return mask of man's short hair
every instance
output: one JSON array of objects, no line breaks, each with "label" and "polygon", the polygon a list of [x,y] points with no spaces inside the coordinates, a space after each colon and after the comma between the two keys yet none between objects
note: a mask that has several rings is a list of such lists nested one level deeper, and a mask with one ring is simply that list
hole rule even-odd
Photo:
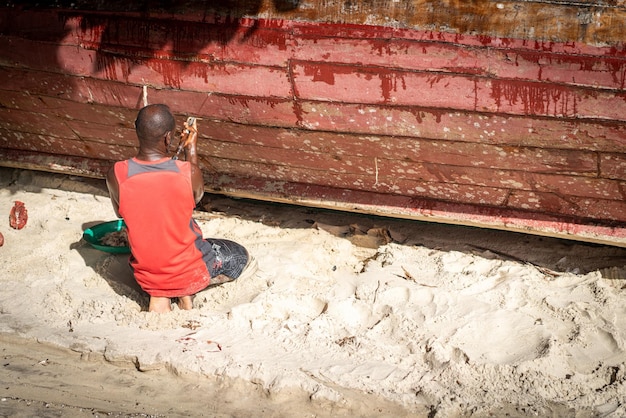
[{"label": "man's short hair", "polygon": [[163,104],[154,104],[143,107],[139,112],[135,122],[135,127],[137,135],[140,141],[156,142],[162,139],[167,132],[172,132],[175,128],[175,120],[168,106]]}]

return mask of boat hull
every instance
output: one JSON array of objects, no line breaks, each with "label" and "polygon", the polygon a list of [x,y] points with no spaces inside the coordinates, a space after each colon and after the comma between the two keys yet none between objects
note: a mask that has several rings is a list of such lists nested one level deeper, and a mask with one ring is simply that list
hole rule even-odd
[{"label": "boat hull", "polygon": [[[623,44],[623,8],[583,4],[539,3],[450,2],[440,9],[425,1],[404,2],[391,11],[389,2],[367,2],[346,13],[344,7],[309,2],[221,2],[222,7],[209,10],[199,2],[182,2],[175,8],[140,10],[114,2],[95,10],[34,7],[1,7],[0,78],[0,164],[102,177],[112,162],[133,156],[137,150],[133,124],[137,110],[147,103],[168,103],[180,123],[190,114],[200,118],[199,154],[208,192],[406,218],[503,229],[626,246],[626,90],[626,50]],[[512,23],[512,10],[517,11],[517,25]]]}]

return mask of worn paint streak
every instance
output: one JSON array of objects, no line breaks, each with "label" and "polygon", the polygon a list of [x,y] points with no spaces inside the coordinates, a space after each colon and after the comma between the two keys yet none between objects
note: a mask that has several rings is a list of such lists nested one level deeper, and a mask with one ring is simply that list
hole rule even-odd
[{"label": "worn paint streak", "polygon": [[494,80],[492,83],[492,91],[491,95],[494,99],[496,103],[498,111],[505,110],[507,104],[511,106],[521,103],[523,107],[523,112],[528,115],[537,114],[545,114],[557,116],[575,116],[577,113],[577,103],[580,99],[576,94],[572,94],[569,90],[561,86],[555,85],[545,85],[538,83],[528,83]]}]

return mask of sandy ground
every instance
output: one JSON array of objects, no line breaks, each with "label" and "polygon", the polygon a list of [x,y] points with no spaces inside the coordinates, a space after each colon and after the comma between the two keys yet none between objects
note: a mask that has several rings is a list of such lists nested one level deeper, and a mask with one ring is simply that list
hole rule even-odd
[{"label": "sandy ground", "polygon": [[[147,298],[136,285],[127,266],[127,256],[99,252],[81,239],[83,229],[115,218],[103,181],[0,168],[0,214],[6,214],[0,228],[6,242],[0,249],[0,344],[3,372],[0,376],[0,416],[419,416],[442,417],[471,416],[626,416],[626,249],[497,231],[388,219],[208,196],[203,203],[209,212],[196,214],[205,236],[228,238],[244,243],[258,260],[259,271],[251,278],[208,289],[195,298],[196,309],[160,315],[146,312]],[[7,217],[15,200],[24,201],[30,219],[23,230],[10,229]]]}]

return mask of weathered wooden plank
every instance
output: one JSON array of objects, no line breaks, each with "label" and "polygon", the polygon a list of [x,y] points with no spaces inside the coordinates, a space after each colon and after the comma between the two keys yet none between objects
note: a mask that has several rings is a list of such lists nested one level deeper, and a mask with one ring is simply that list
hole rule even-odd
[{"label": "weathered wooden plank", "polygon": [[[597,155],[593,152],[522,147],[505,147],[464,142],[438,141],[413,138],[338,136],[329,133],[320,133],[316,135],[307,135],[303,138],[295,135],[281,135],[276,148],[269,148],[266,142],[263,147],[212,140],[199,142],[199,151],[205,154],[227,158],[247,160],[264,159],[276,161],[281,160],[293,164],[301,163],[313,169],[321,164],[326,169],[348,172],[358,172],[363,170],[362,166],[373,167],[374,158],[380,159],[379,169],[385,171],[387,164],[391,167],[389,173],[400,174],[399,170],[408,171],[413,163],[430,163],[454,166],[477,167],[488,169],[502,169],[523,168],[526,172],[541,173],[568,174],[580,176],[596,176],[598,169]],[[263,149],[271,149],[271,152],[263,152]]]},{"label": "weathered wooden plank", "polygon": [[[541,174],[528,171],[524,171],[522,167],[507,170],[501,169],[499,170],[438,164],[424,164],[420,165],[414,165],[409,173],[400,176],[403,177],[456,184],[467,184],[513,190],[521,190],[557,193],[563,195],[610,200],[621,200],[624,195],[623,189],[626,185],[624,181],[611,180],[569,175]],[[383,160],[377,167],[392,163],[391,161]]]},{"label": "weathered wooden plank", "polygon": [[605,55],[549,53],[541,51],[527,51],[505,48],[507,49],[489,49],[489,72],[499,78],[505,78],[525,80],[535,80],[563,84],[571,84],[596,88],[617,89],[624,89],[626,77],[626,60],[623,55],[609,52]]},{"label": "weathered wooden plank", "polygon": [[186,58],[191,61],[222,62],[236,62],[270,66],[287,66],[287,62],[292,54],[292,40],[289,31],[289,23],[284,21],[276,21],[245,19],[228,20],[204,19],[200,21],[181,21],[170,16],[147,19],[142,16],[135,16],[81,12],[75,16],[67,15],[64,28],[68,32],[63,43],[72,43],[91,49],[105,49],[111,53],[123,56],[132,51],[145,54],[154,51],[160,54],[173,53],[179,58]]},{"label": "weathered wooden plank", "polygon": [[445,28],[439,28],[404,25],[395,25],[388,22],[370,23],[362,22],[355,24],[337,24],[337,21],[318,21],[300,21],[292,22],[291,30],[297,38],[308,39],[317,38],[321,40],[329,38],[396,40],[451,44],[466,47],[471,47],[543,52],[567,55],[585,55],[619,57],[623,58],[625,54],[623,38],[615,37],[610,41],[602,42],[598,40],[591,42],[571,39],[561,40],[554,38],[543,38],[538,36],[516,37],[495,33],[483,34],[478,32],[468,33],[463,33]]},{"label": "weathered wooden plank", "polygon": [[51,69],[56,72],[61,72],[62,69],[71,71],[74,67],[64,67],[64,63],[58,62],[56,54],[56,49],[60,44],[54,43],[25,40],[19,37],[4,35],[3,42],[0,42],[0,63],[5,66],[9,66],[33,68],[41,67],[39,69],[49,70]]},{"label": "weathered wooden plank", "polygon": [[[131,146],[137,145],[133,122],[127,121],[127,117],[131,116],[128,111],[119,111],[91,104],[85,106],[71,101],[47,97],[35,96],[25,93],[0,91],[3,93],[0,99],[0,120],[7,122],[2,127],[21,133],[34,133],[65,138],[69,140],[80,138]],[[133,112],[135,117],[137,112]]]},{"label": "weathered wooden plank", "polygon": [[139,86],[116,82],[49,72],[11,69],[7,67],[0,66],[0,89],[12,91],[22,91],[35,96],[50,97],[68,100],[83,104],[99,104],[107,106],[122,107],[138,110],[142,105],[143,89]]},{"label": "weathered wooden plank", "polygon": [[119,126],[132,127],[137,114],[136,110],[118,107],[104,106],[92,103],[87,105],[70,100],[60,99],[54,97],[39,95],[34,95],[27,92],[19,91],[1,90],[0,99],[0,107],[20,110],[25,111],[40,112],[44,113],[68,120],[77,119],[87,122],[92,122],[110,126]]},{"label": "weathered wooden plank", "polygon": [[354,65],[339,65],[323,63],[295,62],[292,66],[295,94],[299,99],[322,101],[371,104],[389,104],[405,106],[415,106],[472,111],[505,113],[554,117],[582,117],[626,120],[626,92],[614,91],[600,91],[556,84],[464,76],[452,74],[404,71]]},{"label": "weathered wooden plank", "polygon": [[20,132],[0,128],[0,147],[9,150],[16,150],[35,151],[45,153],[45,149],[52,152],[46,154],[61,159],[65,156],[84,157],[96,159],[111,160],[119,160],[133,157],[136,153],[136,147],[129,147],[113,143],[106,143],[47,135],[24,132]]},{"label": "weathered wooden plank", "polygon": [[550,119],[480,113],[429,108],[314,102],[304,101],[299,103],[300,126],[310,130],[349,132],[360,134],[366,134],[408,136],[509,145],[522,145],[552,148],[604,150],[618,152],[626,148],[626,126],[622,122],[563,119]]},{"label": "weathered wooden plank", "polygon": [[25,69],[18,69],[0,65],[0,89],[10,91],[19,91],[36,96],[40,95],[44,96],[68,99],[76,99],[80,102],[87,102],[87,99],[82,97],[75,87],[81,82],[81,78],[65,74],[59,74],[35,71],[29,71]]},{"label": "weathered wooden plank", "polygon": [[[333,177],[335,181],[345,181],[344,187],[353,188],[357,185],[366,189],[373,188],[379,190],[376,185],[386,186],[389,193],[397,192],[412,195],[425,188],[420,183],[445,183],[451,185],[466,185],[514,190],[542,191],[582,197],[622,200],[624,182],[606,179],[600,179],[569,175],[542,174],[524,169],[523,164],[512,164],[508,167],[497,169],[464,166],[465,161],[460,158],[453,164],[442,162],[411,162],[389,159],[384,156],[369,159],[350,156],[337,157],[330,155],[296,151],[272,150],[270,158],[257,158],[261,151],[254,147],[243,147],[224,146],[217,148],[209,147],[204,154],[210,157],[212,168],[220,167],[219,158],[228,161],[230,165],[221,170],[228,174],[238,164],[248,168],[247,163],[264,163],[276,166],[269,170],[275,172],[283,172],[292,169],[314,172],[308,181],[303,177],[288,180],[307,183],[323,180],[319,177]],[[259,172],[260,167],[255,167],[245,174],[252,176]],[[341,185],[333,183],[334,188]],[[420,185],[412,184],[419,181]]]},{"label": "weathered wooden plank", "polygon": [[[170,57],[158,58],[129,58],[101,52],[84,51],[96,60],[98,70],[94,76],[106,79],[141,85],[145,84],[158,88],[171,88],[199,92],[250,96],[251,97],[270,97],[283,98],[292,97],[291,88],[286,69],[275,67],[254,66],[245,64],[221,63],[186,62],[170,59]],[[67,62],[75,58],[74,49],[70,48],[58,54],[69,53],[62,59]]]},{"label": "weathered wooden plank", "polygon": [[410,70],[487,76],[495,78],[516,79],[531,81],[546,81],[554,83],[623,89],[626,75],[626,57],[600,49],[594,54],[567,54],[515,48],[474,46],[438,41],[414,41],[395,38],[383,39],[342,38],[338,36],[323,38],[314,33],[308,38],[296,38],[297,47],[294,51],[294,59],[301,61],[335,63],[349,65],[375,66]]},{"label": "weathered wooden plank", "polygon": [[148,85],[158,88],[174,88],[191,91],[265,97],[291,97],[291,86],[287,77],[286,68],[232,63],[189,61],[174,59],[173,55],[157,50],[154,55],[138,55],[134,56],[116,54],[106,50],[97,51],[74,46],[58,45],[15,38],[11,38],[0,44],[0,55],[3,61],[10,65],[14,62],[35,70],[61,72],[139,85]]},{"label": "weathered wooden plank", "polygon": [[311,185],[232,176],[234,177],[220,177],[213,182],[206,184],[209,190],[241,197],[262,196],[269,200],[298,204],[382,215],[390,215],[403,218],[492,228],[588,241],[593,242],[609,243],[613,245],[626,246],[626,228],[622,225],[609,225],[578,218],[565,218],[561,216],[509,208],[479,207],[469,205],[403,196],[324,187]]},{"label": "weathered wooden plank", "polygon": [[[74,10],[63,11],[69,15],[76,14],[76,9],[85,8],[94,10],[142,13],[158,18],[182,19],[188,21],[206,20],[211,23],[216,21],[216,15],[231,20],[246,17],[265,17],[276,20],[287,19],[294,21],[331,22],[338,24],[375,25],[426,30],[435,30],[444,33],[467,35],[476,33],[485,38],[493,37],[546,40],[552,42],[582,42],[590,44],[612,44],[626,39],[626,10],[622,3],[595,1],[545,1],[533,2],[518,0],[507,2],[497,2],[490,0],[476,0],[471,2],[427,0],[413,0],[397,2],[378,0],[363,2],[322,2],[314,0],[302,0],[289,7],[277,9],[270,1],[246,0],[236,0],[207,2],[198,0],[185,3],[185,8],[180,8],[177,3],[152,4],[147,10],[138,6],[142,3],[111,1],[99,3],[77,0],[74,4]],[[14,17],[20,10],[3,9],[10,17]]]},{"label": "weathered wooden plank", "polygon": [[296,20],[390,26],[423,30],[429,29],[439,31],[432,36],[437,37],[439,33],[445,33],[466,35],[477,34],[487,42],[494,37],[544,40],[550,42],[577,42],[600,45],[623,42],[626,37],[626,11],[623,4],[607,4],[602,2],[546,1],[535,2],[523,1],[497,2],[489,0],[477,0],[469,2],[456,1],[418,0],[400,2],[376,1],[343,3],[339,2],[322,2],[311,0],[289,13],[289,17]]},{"label": "weathered wooden plank", "polygon": [[138,143],[134,128],[122,126],[113,126],[86,121],[74,120],[70,120],[65,123],[75,134],[82,139],[94,142],[100,142],[119,145],[123,146],[136,147]]},{"label": "weathered wooden plank", "polygon": [[10,7],[0,7],[0,33],[5,34],[14,34],[17,36],[37,40],[56,41],[62,38],[65,31],[65,19],[59,17],[59,10],[29,8],[25,10],[19,7]]},{"label": "weathered wooden plank", "polygon": [[[271,127],[244,125],[245,119],[238,119],[239,124],[207,119],[201,122],[202,130],[207,136],[221,140],[277,147],[284,146],[294,143],[298,146],[314,141],[319,142],[315,146],[326,151],[345,152],[337,146],[345,144],[382,141],[381,136],[389,145],[413,137],[464,142],[472,142],[502,145],[597,151],[620,152],[626,148],[626,124],[589,121],[542,119],[451,111],[437,111],[430,109],[416,108],[334,104],[314,102],[302,102],[300,116],[304,126],[311,129],[275,129]],[[371,155],[369,146],[355,150],[355,155]],[[217,111],[226,104],[215,106]],[[404,141],[401,146],[410,147]],[[241,109],[242,115],[247,107]],[[297,125],[294,119],[292,126]]]},{"label": "weathered wooden plank", "polygon": [[[331,61],[343,62],[346,58],[334,54],[332,48],[325,54],[306,50],[307,43],[315,41],[315,50],[336,46],[342,47],[341,52],[353,57],[354,53],[381,56],[385,54],[402,57],[410,51],[411,42],[420,49],[431,45],[434,50],[447,44],[469,52],[472,48],[524,52],[575,60],[587,56],[608,57],[615,59],[624,57],[624,50],[610,46],[595,46],[581,42],[561,42],[504,38],[485,36],[465,36],[442,32],[411,30],[380,26],[358,26],[246,18],[210,23],[210,16],[202,22],[189,23],[185,21],[187,15],[168,16],[163,18],[132,15],[98,14],[89,11],[67,12],[54,10],[30,10],[26,13],[17,13],[6,19],[5,23],[9,23],[2,31],[27,39],[93,48],[103,43],[112,48],[128,46],[125,52],[136,49],[177,51],[183,58],[188,51],[198,56],[204,55],[226,60],[227,44],[232,43],[237,49],[234,61],[246,61],[248,56],[255,56],[245,52],[248,47],[266,50],[274,44],[285,54],[291,54],[287,40],[292,37],[300,42],[297,53],[311,53],[310,57],[333,57]],[[394,41],[394,44],[373,44],[365,49],[350,50],[344,47],[359,48],[366,40],[379,41]],[[281,60],[268,51],[263,58],[267,65],[280,65]],[[205,54],[202,49],[207,44],[211,49]],[[408,68],[415,64],[407,61]],[[228,36],[236,32],[237,37]]]},{"label": "weathered wooden plank", "polygon": [[44,135],[57,136],[68,138],[76,138],[76,136],[68,126],[62,123],[56,118],[52,118],[42,113],[18,110],[12,109],[0,108],[0,120],[3,128],[19,132],[27,132]]},{"label": "weathered wooden plank", "polygon": [[223,142],[202,140],[198,145],[198,153],[214,158],[244,161],[253,161],[275,165],[286,165],[315,170],[322,170],[330,175],[334,173],[346,173],[361,174],[366,172],[370,165],[365,166],[362,157],[347,156],[343,158],[323,153],[311,152],[305,152],[295,149],[273,148],[264,148]]},{"label": "weathered wooden plank", "polygon": [[97,178],[104,178],[109,168],[111,167],[112,161],[104,160],[92,159],[67,155],[52,155],[39,152],[28,152],[19,150],[0,148],[0,166],[11,167],[77,175],[81,176]]},{"label": "weathered wooden plank", "polygon": [[[357,170],[341,167],[328,172],[321,163],[319,167],[310,167],[297,161],[291,163],[284,161],[270,161],[230,159],[209,155],[203,159],[211,172],[252,177],[260,176],[277,180],[309,184],[323,184],[333,187],[374,190],[386,193],[411,195],[428,195],[434,198],[444,196],[444,200],[463,200],[472,193],[477,194],[491,195],[489,202],[493,205],[503,204],[503,200],[511,190],[520,190],[542,192],[606,200],[621,200],[624,195],[622,189],[626,184],[619,181],[568,176],[550,175],[541,175],[522,171],[506,170],[495,170],[432,164],[413,164],[410,169],[399,171],[390,160],[371,161],[367,166]],[[459,192],[464,187],[466,194]],[[299,160],[296,154],[293,159]]]},{"label": "weathered wooden plank", "polygon": [[626,201],[622,200],[610,200],[573,197],[557,193],[547,193],[524,191],[515,191],[510,196],[508,202],[509,207],[527,210],[535,212],[540,211],[546,213],[551,213],[556,215],[569,216],[585,219],[592,219],[598,221],[602,220],[618,222],[626,222]]},{"label": "weathered wooden plank", "polygon": [[[134,109],[135,114],[143,105],[144,91],[142,87],[126,83],[122,83],[85,77],[77,77],[60,74],[22,69],[14,70],[0,65],[0,90],[25,93],[37,97],[62,99],[76,102],[80,104],[97,104],[108,107]],[[287,99],[219,95],[168,89],[156,89],[148,87],[145,95],[148,103],[167,103],[175,114],[196,116],[242,123],[290,127],[297,126],[298,121],[293,102]]]},{"label": "weathered wooden plank", "polygon": [[167,103],[174,112],[181,114],[197,116],[206,120],[215,119],[251,125],[262,125],[278,127],[296,127],[298,122],[297,114],[294,110],[294,104],[291,100],[276,98],[264,98],[240,96],[233,96],[161,89],[148,89],[148,99],[150,103]]},{"label": "weathered wooden plank", "polygon": [[340,172],[329,172],[325,170],[313,170],[292,165],[279,165],[269,162],[246,162],[223,159],[208,158],[208,166],[218,173],[228,173],[228,176],[258,177],[258,173],[263,173],[262,177],[269,180],[308,184],[312,186],[324,186],[357,190],[367,189],[378,193],[395,194],[410,196],[420,196],[449,201],[455,201],[483,205],[498,206],[504,204],[509,192],[508,190],[474,185],[422,181],[383,175],[376,177],[374,173],[366,176],[352,173]]},{"label": "weathered wooden plank", "polygon": [[522,187],[528,190],[534,190],[540,192],[548,192],[558,194],[564,196],[573,196],[579,198],[588,198],[619,201],[626,199],[626,183],[623,176],[619,181],[602,178],[588,178],[576,176],[550,175],[527,173],[525,177],[530,187]]}]

